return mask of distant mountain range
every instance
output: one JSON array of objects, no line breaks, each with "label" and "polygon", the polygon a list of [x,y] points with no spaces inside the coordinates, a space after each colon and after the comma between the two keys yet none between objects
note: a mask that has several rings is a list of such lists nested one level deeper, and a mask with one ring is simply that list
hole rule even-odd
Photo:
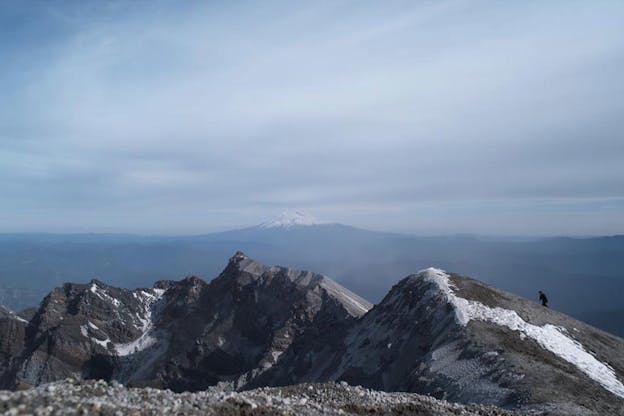
[{"label": "distant mountain range", "polygon": [[237,251],[217,278],[209,282],[192,276],[179,281],[158,281],[149,288],[129,290],[94,280],[84,284],[68,283],[49,292],[33,315],[27,317],[0,309],[0,381],[5,388],[22,388],[67,378],[115,380],[131,386],[149,386],[180,391],[198,391],[219,383],[238,390],[264,386],[282,386],[308,382],[342,381],[383,391],[403,391],[427,394],[453,402],[488,404],[540,415],[580,416],[618,414],[624,404],[624,341],[558,312],[463,276],[430,267],[399,280],[376,306],[323,275],[284,267],[264,265]]},{"label": "distant mountain range", "polygon": [[67,281],[84,282],[97,278],[119,287],[130,288],[149,286],[154,280],[175,279],[185,275],[199,275],[208,281],[219,274],[224,259],[239,249],[264,262],[317,271],[333,277],[342,285],[375,302],[379,301],[396,281],[397,276],[405,276],[417,270],[431,266],[478,276],[485,282],[530,299],[537,299],[537,290],[543,290],[549,296],[551,307],[615,334],[624,336],[624,308],[621,295],[624,291],[624,236],[584,238],[537,238],[533,239],[489,238],[474,236],[453,236],[429,237],[370,231],[339,224],[324,223],[304,214],[295,213],[249,228],[195,236],[145,236],[114,234],[0,234],[0,302],[16,310],[32,306],[51,289]]}]

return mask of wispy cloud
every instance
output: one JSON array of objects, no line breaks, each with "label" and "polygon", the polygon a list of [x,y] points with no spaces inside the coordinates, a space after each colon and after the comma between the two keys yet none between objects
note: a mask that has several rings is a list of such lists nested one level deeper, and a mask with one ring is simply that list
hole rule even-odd
[{"label": "wispy cloud", "polygon": [[[355,2],[306,3],[273,2],[227,3],[119,2],[6,2],[0,5],[0,54],[4,63],[0,71],[0,200],[3,206],[0,230],[102,230],[164,232],[194,232],[258,222],[275,212],[299,206],[327,219],[380,228],[420,232],[547,233],[624,233],[624,211],[620,202],[624,197],[624,145],[621,115],[624,111],[624,25],[624,5],[617,2]],[[611,207],[603,211],[587,209],[588,204]]]}]

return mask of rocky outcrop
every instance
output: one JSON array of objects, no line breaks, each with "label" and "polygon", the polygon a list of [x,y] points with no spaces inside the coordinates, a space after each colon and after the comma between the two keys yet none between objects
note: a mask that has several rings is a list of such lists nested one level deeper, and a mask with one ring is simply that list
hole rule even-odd
[{"label": "rocky outcrop", "polygon": [[0,376],[4,375],[10,367],[13,361],[22,351],[24,347],[26,326],[28,322],[17,314],[6,308],[0,305]]},{"label": "rocky outcrop", "polygon": [[230,382],[238,388],[268,384],[288,384],[295,381],[297,372],[306,370],[296,367],[286,372],[272,373],[270,377],[264,375],[284,357],[299,357],[298,348],[304,345],[308,347],[340,342],[340,337],[335,337],[371,307],[369,303],[324,276],[282,267],[261,265],[239,252],[232,257],[224,271],[218,277],[208,284],[197,278],[187,279],[170,287],[161,313],[155,325],[172,340],[185,340],[185,342],[168,342],[167,350],[151,375],[140,382],[171,388],[176,391],[201,389],[219,382]]},{"label": "rocky outcrop", "polygon": [[150,313],[151,305],[164,291],[157,289],[141,289],[133,291],[112,287],[93,279],[89,284],[66,284],[62,287],[53,290],[42,302],[40,307],[30,321],[26,331],[26,340],[23,351],[14,361],[8,375],[11,382],[16,386],[30,386],[70,377],[79,378],[110,378],[115,367],[115,357],[120,349],[141,336],[150,322]]}]

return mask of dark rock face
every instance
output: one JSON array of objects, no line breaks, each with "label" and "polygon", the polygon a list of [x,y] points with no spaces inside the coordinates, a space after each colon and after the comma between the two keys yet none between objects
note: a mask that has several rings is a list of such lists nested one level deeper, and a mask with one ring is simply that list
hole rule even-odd
[{"label": "dark rock face", "polygon": [[14,358],[20,354],[24,347],[25,337],[25,332],[27,321],[13,312],[1,306],[0,307],[0,375],[4,375],[11,365]]},{"label": "dark rock face", "polygon": [[237,253],[231,260],[221,275],[208,284],[198,279],[186,279],[168,289],[160,319],[156,325],[166,331],[171,340],[185,340],[185,342],[170,342],[159,370],[154,373],[150,382],[176,390],[198,390],[221,381],[232,382],[238,388],[255,385],[262,379],[273,384],[287,384],[293,381],[292,373],[274,374],[269,378],[263,375],[280,361],[282,355],[297,357],[296,349],[303,345],[316,345],[328,341],[330,330],[342,331],[369,308],[370,304],[323,276],[281,267],[268,267]]},{"label": "dark rock face", "polygon": [[10,371],[10,377],[17,386],[29,386],[70,377],[79,378],[97,378],[111,374],[114,364],[115,347],[131,342],[141,336],[144,326],[148,324],[151,303],[159,289],[139,290],[133,291],[111,287],[94,279],[88,284],[66,284],[60,288],[54,289],[42,302],[41,306],[31,320],[26,330],[26,342],[23,350]]},{"label": "dark rock face", "polygon": [[132,386],[151,386],[180,391],[198,391],[220,383],[241,390],[265,386],[282,386],[306,382],[343,381],[379,390],[423,393],[450,401],[487,404],[559,415],[618,414],[624,406],[624,341],[540,305],[464,277],[431,268],[401,280],[376,307],[326,277],[309,272],[259,264],[238,251],[220,275],[209,283],[196,277],[158,282],[150,289],[127,290],[111,287],[95,280],[85,285],[67,284],[50,292],[29,322],[8,311],[0,315],[2,378],[5,387],[30,386],[65,378],[114,380]]},{"label": "dark rock face", "polygon": [[[130,385],[169,388],[176,391],[199,390],[223,381],[240,388],[258,384],[261,377],[269,384],[287,384],[308,371],[309,364],[299,356],[298,351],[304,348],[318,348],[341,344],[340,334],[371,307],[369,303],[324,276],[281,267],[269,267],[253,261],[241,253],[236,253],[220,276],[208,283],[196,277],[189,277],[178,282],[159,282],[151,289],[128,290],[111,287],[95,280],[86,285],[68,284],[54,290],[45,298],[27,328],[24,347],[11,353],[17,356],[5,374],[6,387],[30,386],[70,377],[81,379],[94,378],[119,381]],[[272,372],[270,377],[263,375],[274,366],[284,354],[296,367],[294,371]]]}]

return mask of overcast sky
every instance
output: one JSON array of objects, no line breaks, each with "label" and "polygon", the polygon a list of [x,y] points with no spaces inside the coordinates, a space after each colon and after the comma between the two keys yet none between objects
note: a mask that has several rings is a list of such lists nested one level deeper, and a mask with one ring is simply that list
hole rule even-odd
[{"label": "overcast sky", "polygon": [[321,219],[376,229],[432,234],[448,233],[581,235],[624,233],[624,1],[406,1],[250,2],[108,1],[44,2],[7,0],[0,3],[0,231],[199,233],[259,223],[289,209],[304,210]]}]

